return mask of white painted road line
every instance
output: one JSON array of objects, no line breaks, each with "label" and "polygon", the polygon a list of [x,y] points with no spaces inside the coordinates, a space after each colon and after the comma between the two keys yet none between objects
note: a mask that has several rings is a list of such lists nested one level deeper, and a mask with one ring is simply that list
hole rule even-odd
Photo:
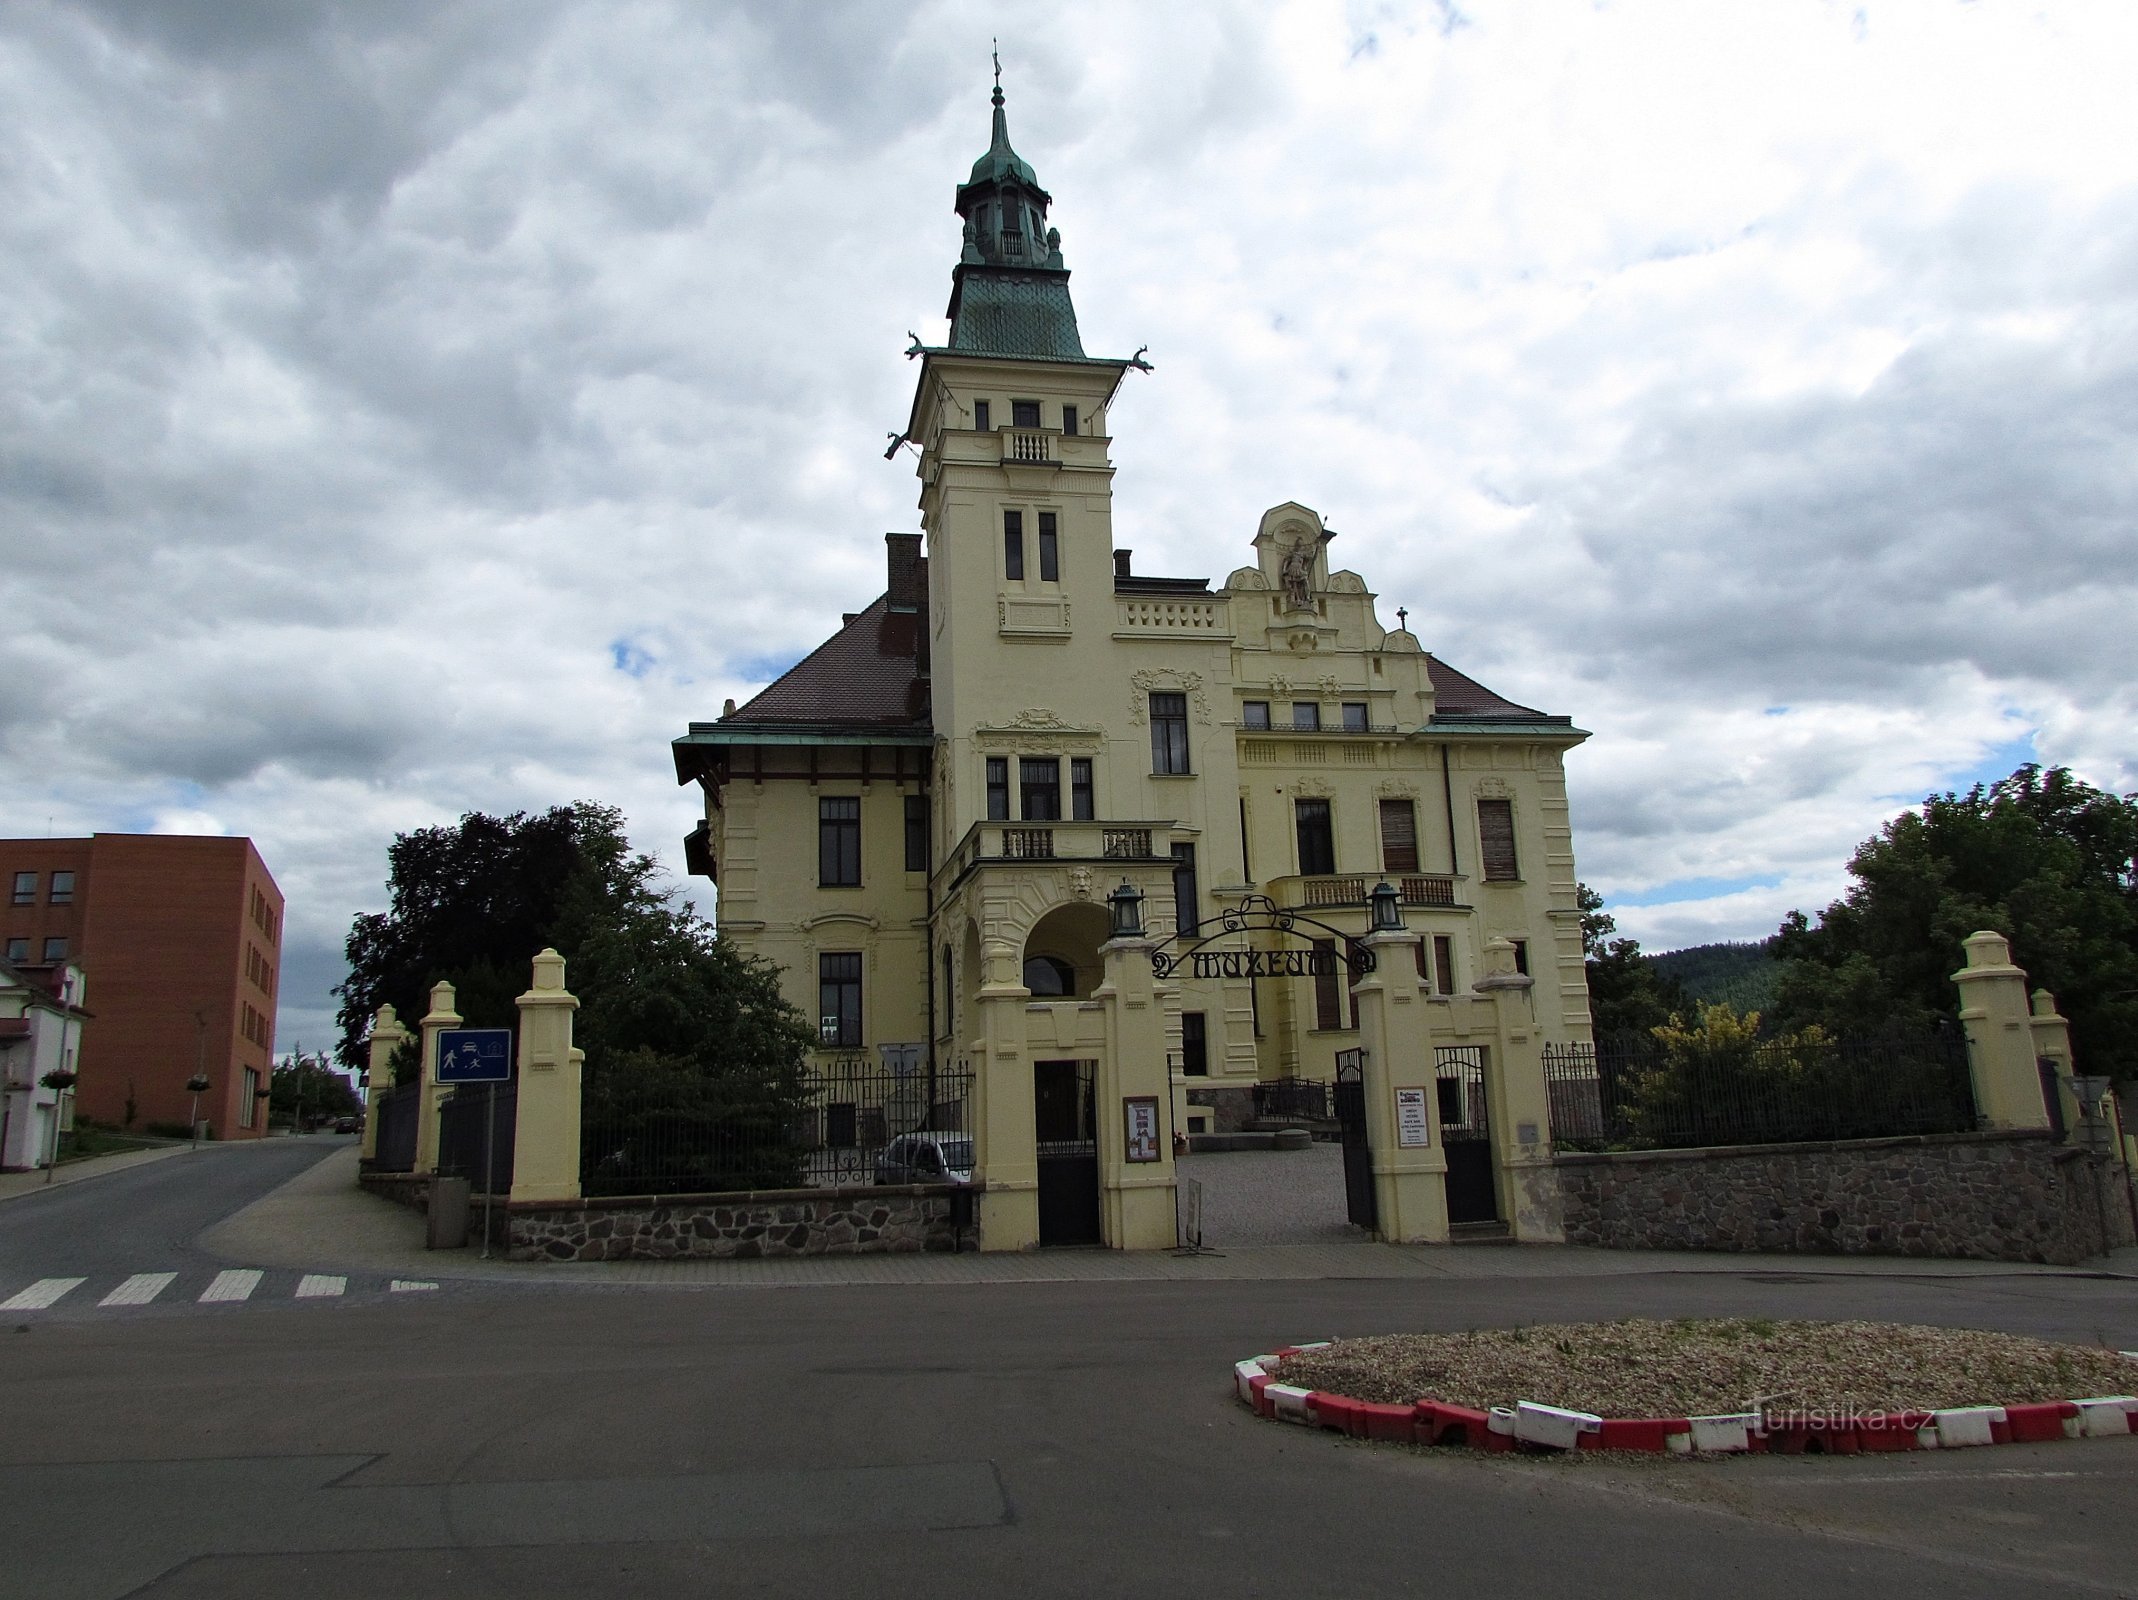
[{"label": "white painted road line", "polygon": [[397,1293],[437,1290],[438,1286],[437,1282],[427,1281],[395,1279],[391,1281],[390,1292]]},{"label": "white painted road line", "polygon": [[154,1301],[176,1279],[176,1272],[144,1273],[132,1275],[98,1302],[100,1307],[145,1305]]},{"label": "white painted road line", "polygon": [[49,1308],[71,1291],[87,1280],[83,1277],[43,1278],[0,1304],[0,1311],[39,1310]]},{"label": "white painted road line", "polygon": [[345,1276],[317,1274],[306,1274],[300,1281],[295,1291],[295,1298],[327,1297],[340,1296],[345,1292],[347,1281]]},{"label": "white painted road line", "polygon": [[255,1269],[232,1269],[220,1272],[211,1284],[199,1297],[199,1303],[239,1302],[249,1299],[261,1281],[264,1273]]}]

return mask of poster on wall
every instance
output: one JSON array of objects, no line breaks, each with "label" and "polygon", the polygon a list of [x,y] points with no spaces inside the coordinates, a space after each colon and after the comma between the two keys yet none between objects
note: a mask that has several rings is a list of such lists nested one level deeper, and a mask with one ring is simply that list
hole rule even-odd
[{"label": "poster on wall", "polygon": [[1430,1126],[1427,1113],[1425,1089],[1421,1087],[1399,1088],[1394,1090],[1395,1096],[1398,1145],[1404,1147],[1421,1147],[1430,1145]]},{"label": "poster on wall", "polygon": [[1131,1163],[1159,1162],[1161,1155],[1157,1097],[1153,1096],[1124,1097],[1126,1160]]}]

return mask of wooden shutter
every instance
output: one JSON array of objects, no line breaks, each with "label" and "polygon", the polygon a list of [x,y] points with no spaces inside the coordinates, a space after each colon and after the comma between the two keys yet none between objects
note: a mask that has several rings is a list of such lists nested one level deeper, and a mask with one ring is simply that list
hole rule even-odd
[{"label": "wooden shutter", "polygon": [[1519,877],[1511,801],[1506,799],[1480,799],[1477,804],[1483,878],[1487,880],[1513,880]]},{"label": "wooden shutter", "polygon": [[1414,802],[1407,799],[1382,799],[1379,804],[1384,871],[1398,873],[1416,873],[1419,869]]},{"label": "wooden shutter", "polygon": [[1335,965],[1336,947],[1334,941],[1318,940],[1313,944],[1317,954],[1326,958],[1321,964],[1327,968],[1314,976],[1317,1030],[1333,1030],[1342,1028],[1342,994]]}]

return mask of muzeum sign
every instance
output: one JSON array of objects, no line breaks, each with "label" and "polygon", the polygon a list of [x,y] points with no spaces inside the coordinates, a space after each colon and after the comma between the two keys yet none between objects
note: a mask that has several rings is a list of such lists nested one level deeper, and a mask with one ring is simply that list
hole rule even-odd
[{"label": "muzeum sign", "polygon": [[[1355,979],[1374,971],[1375,953],[1350,934],[1277,905],[1265,896],[1248,896],[1239,907],[1222,912],[1216,930],[1177,935],[1152,949],[1151,958],[1156,977],[1166,979],[1185,967],[1193,977],[1255,980],[1334,976],[1342,969]],[[1233,935],[1272,935],[1280,942],[1272,949],[1250,944],[1219,948],[1211,947]],[[1303,926],[1328,937],[1300,931]]]}]

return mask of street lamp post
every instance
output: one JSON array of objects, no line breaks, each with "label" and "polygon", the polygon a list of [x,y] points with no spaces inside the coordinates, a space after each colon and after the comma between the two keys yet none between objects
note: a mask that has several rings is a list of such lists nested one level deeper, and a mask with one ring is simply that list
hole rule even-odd
[{"label": "street lamp post", "polygon": [[210,1080],[205,1073],[201,1072],[188,1079],[185,1085],[192,1095],[190,1115],[190,1124],[194,1149],[198,1150],[199,1142],[200,1119],[198,1117],[198,1103],[200,1094],[208,1090],[210,1086]]}]

